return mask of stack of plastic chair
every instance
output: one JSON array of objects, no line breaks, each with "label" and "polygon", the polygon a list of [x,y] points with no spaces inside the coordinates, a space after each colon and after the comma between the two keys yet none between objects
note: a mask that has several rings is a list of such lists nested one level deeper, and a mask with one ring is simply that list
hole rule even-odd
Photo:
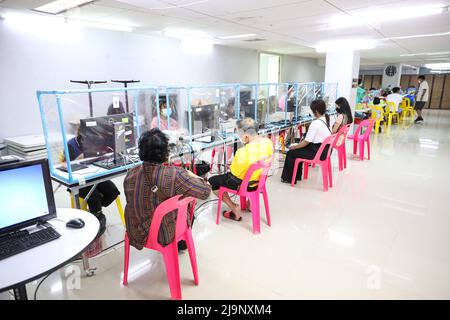
[{"label": "stack of plastic chair", "polygon": [[396,102],[386,101],[387,105],[385,110],[385,114],[388,122],[388,127],[390,127],[392,123],[393,118],[397,118],[397,122],[399,122],[400,119],[399,114],[397,110],[397,105],[394,103]]},{"label": "stack of plastic chair", "polygon": [[346,152],[346,145],[345,143],[347,138],[348,132],[351,126],[351,124],[346,124],[348,125],[343,126],[336,135],[336,137],[333,143],[332,147],[337,150],[338,154],[339,171],[341,171],[345,168],[346,168],[347,161]]},{"label": "stack of plastic chair", "polygon": [[403,122],[407,117],[409,114],[412,119],[414,116],[414,109],[411,105],[410,99],[408,98],[404,98],[402,102],[402,110],[403,108],[402,118]]},{"label": "stack of plastic chair", "polygon": [[[299,162],[304,162],[303,174],[303,178],[305,181],[308,177],[309,163],[313,166],[320,165],[322,170],[323,190],[328,192],[328,188],[332,186],[332,178],[331,157],[332,146],[336,136],[336,134],[330,136],[323,141],[316,155],[313,160],[308,159],[298,158],[295,161],[293,174],[291,182],[291,186],[294,186],[296,180]],[[326,146],[329,146],[325,160],[321,160],[321,156]]]},{"label": "stack of plastic chair", "polygon": [[[217,213],[216,224],[219,224],[219,221],[221,208],[223,193],[225,192],[237,195],[240,197],[241,210],[246,210],[246,200],[249,199],[252,216],[253,226],[253,233],[255,234],[260,233],[260,194],[262,194],[265,206],[267,223],[270,227],[271,224],[267,190],[266,189],[266,182],[269,170],[272,164],[273,156],[259,161],[251,165],[246,174],[238,190],[232,190],[224,187],[220,187],[219,191]],[[255,190],[247,190],[250,183],[251,176],[258,170],[261,170],[261,172],[258,184]]]},{"label": "stack of plastic chair", "polygon": [[384,127],[385,130],[386,126],[386,122],[384,119],[384,110],[381,106],[373,105],[372,108],[372,113],[371,117],[374,121],[375,119],[375,134],[378,135],[381,123],[383,123]]},{"label": "stack of plastic chair", "polygon": [[356,130],[353,135],[349,135],[347,139],[353,140],[353,154],[356,155],[358,146],[359,146],[359,152],[360,160],[364,160],[364,154],[365,144],[367,144],[368,154],[368,158],[370,161],[370,134],[372,130],[375,123],[375,119],[368,119],[361,122],[358,126]]},{"label": "stack of plastic chair", "polygon": [[[148,238],[144,248],[152,249],[158,251],[162,254],[164,261],[172,299],[177,300],[182,298],[179,266],[178,253],[178,242],[182,240],[186,241],[194,277],[195,286],[199,283],[195,249],[194,242],[192,236],[191,228],[187,223],[187,213],[189,204],[191,204],[190,221],[192,221],[196,199],[191,197],[188,197],[180,200],[181,196],[180,194],[161,203],[155,210],[150,228]],[[174,241],[166,246],[159,245],[158,236],[162,220],[165,216],[173,211],[177,211]],[[130,253],[130,244],[127,232],[125,235],[125,246],[124,269],[123,284],[127,286],[128,282],[129,257]]]}]

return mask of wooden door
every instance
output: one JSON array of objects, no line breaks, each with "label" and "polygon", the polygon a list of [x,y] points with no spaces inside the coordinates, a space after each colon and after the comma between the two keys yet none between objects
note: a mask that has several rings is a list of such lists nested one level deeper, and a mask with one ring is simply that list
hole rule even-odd
[{"label": "wooden door", "polygon": [[430,91],[430,97],[429,101],[428,108],[433,109],[439,109],[441,105],[441,99],[443,94],[444,84],[445,75],[432,75],[426,77],[429,84],[429,86],[431,82]]},{"label": "wooden door", "polygon": [[444,84],[443,95],[441,105],[441,109],[450,109],[450,74],[446,74],[444,80]]},{"label": "wooden door", "polygon": [[376,89],[380,89],[381,88],[382,80],[382,75],[374,75],[373,78],[371,86],[372,87]]}]

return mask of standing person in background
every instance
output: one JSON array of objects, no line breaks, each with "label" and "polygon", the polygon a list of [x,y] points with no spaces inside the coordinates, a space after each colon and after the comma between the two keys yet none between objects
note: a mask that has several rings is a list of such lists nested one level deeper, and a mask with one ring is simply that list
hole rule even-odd
[{"label": "standing person in background", "polygon": [[418,115],[417,119],[415,119],[415,123],[419,122],[424,120],[422,116],[422,110],[427,102],[428,102],[429,96],[429,87],[428,83],[425,79],[425,76],[421,75],[418,78],[419,86],[416,97],[415,109]]}]

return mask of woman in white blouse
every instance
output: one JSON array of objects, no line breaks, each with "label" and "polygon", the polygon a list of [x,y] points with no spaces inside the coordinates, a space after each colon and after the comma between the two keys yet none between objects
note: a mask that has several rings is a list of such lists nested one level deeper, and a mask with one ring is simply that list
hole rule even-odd
[{"label": "woman in white blouse", "polygon": [[[287,153],[281,178],[282,183],[290,183],[292,178],[293,171],[296,158],[311,159],[313,160],[322,143],[325,139],[331,135],[329,115],[326,114],[326,103],[322,100],[315,100],[311,103],[310,107],[315,117],[308,129],[305,139],[298,144],[290,147]],[[303,163],[300,163],[297,173],[297,180],[301,180]],[[326,157],[328,150],[327,146],[322,153],[322,157]]]}]

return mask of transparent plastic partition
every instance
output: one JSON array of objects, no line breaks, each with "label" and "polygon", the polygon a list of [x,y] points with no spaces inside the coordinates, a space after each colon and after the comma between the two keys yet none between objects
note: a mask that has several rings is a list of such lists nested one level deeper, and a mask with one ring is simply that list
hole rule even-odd
[{"label": "transparent plastic partition", "polygon": [[218,101],[219,105],[219,132],[220,138],[227,139],[230,137],[234,136],[236,126],[236,122],[238,119],[238,113],[236,112],[237,98],[239,94],[238,85],[234,85],[223,85],[218,88],[219,93],[219,97]]},{"label": "transparent plastic partition", "polygon": [[[158,89],[151,87],[131,87],[129,88],[71,90],[63,91],[38,91],[37,95],[48,154],[51,173],[53,177],[69,184],[86,181],[106,174],[118,171],[122,168],[134,165],[139,162],[136,153],[136,146],[139,135],[144,129],[150,127],[149,119],[146,115],[146,111]],[[129,112],[126,112],[125,97],[126,90],[128,92]],[[89,92],[92,98],[92,108],[90,108]]]},{"label": "transparent plastic partition", "polygon": [[316,99],[315,88],[316,87],[314,83],[299,83],[298,86],[298,101],[300,117],[302,121],[307,121],[312,119],[312,113],[310,107],[311,102],[315,100]]},{"label": "transparent plastic partition", "polygon": [[240,84],[239,87],[239,103],[238,107],[239,119],[242,119],[248,117],[252,118],[257,120],[257,90],[258,84]]}]

